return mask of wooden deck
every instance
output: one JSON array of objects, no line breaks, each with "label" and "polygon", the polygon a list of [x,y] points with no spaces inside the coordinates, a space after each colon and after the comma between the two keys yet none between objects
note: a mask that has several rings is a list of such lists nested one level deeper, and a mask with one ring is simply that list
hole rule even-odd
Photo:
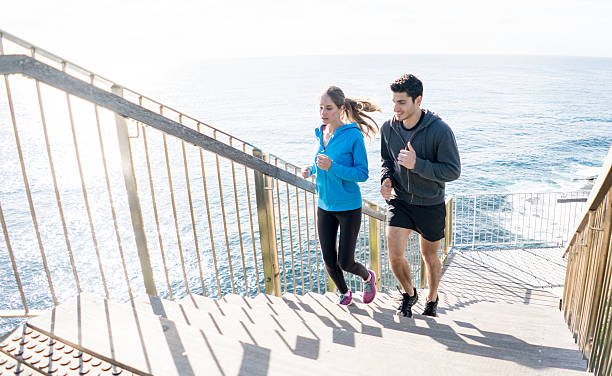
[{"label": "wooden deck", "polygon": [[[427,374],[437,375],[585,375],[586,362],[582,358],[558,309],[560,286],[563,282],[565,266],[559,249],[513,249],[455,253],[449,259],[440,287],[439,318],[416,315],[411,319],[395,316],[396,294],[380,293],[371,305],[363,305],[357,296],[356,303],[348,307],[337,306],[335,294],[286,295],[281,298],[262,295],[252,299],[230,294],[218,300],[192,295],[177,301],[171,301],[145,296],[126,303],[118,303],[83,294],[20,327],[0,344],[0,374],[14,374],[14,369],[24,369],[20,374],[50,374],[143,375],[333,375]],[[421,296],[414,312],[422,312],[425,291],[419,291]]]}]

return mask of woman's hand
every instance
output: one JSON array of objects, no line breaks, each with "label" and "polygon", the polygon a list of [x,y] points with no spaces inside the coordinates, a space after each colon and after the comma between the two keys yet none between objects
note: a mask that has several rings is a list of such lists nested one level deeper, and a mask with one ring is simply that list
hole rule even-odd
[{"label": "woman's hand", "polygon": [[301,174],[304,179],[306,179],[312,175],[311,170],[311,166],[304,168],[301,169]]},{"label": "woman's hand", "polygon": [[331,166],[332,160],[327,156],[323,154],[318,154],[317,157],[317,167],[321,168],[323,170],[328,171]]}]

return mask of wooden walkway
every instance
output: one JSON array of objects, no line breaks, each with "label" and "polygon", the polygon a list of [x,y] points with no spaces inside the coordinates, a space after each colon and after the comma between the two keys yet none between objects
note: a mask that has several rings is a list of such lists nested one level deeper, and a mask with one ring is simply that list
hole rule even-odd
[{"label": "wooden walkway", "polygon": [[[192,295],[176,302],[145,296],[126,303],[118,303],[83,294],[20,327],[0,344],[0,374],[25,374],[80,375],[286,375],[378,375],[382,374],[463,375],[585,375],[586,363],[575,345],[558,309],[559,299],[557,294],[565,276],[559,249],[518,249],[455,253],[451,257],[444,273],[440,288],[439,318],[416,315],[411,319],[395,316],[396,294],[379,293],[371,305],[363,305],[357,296],[356,303],[348,307],[337,306],[337,294],[286,295],[281,298],[262,295],[252,299],[230,294],[218,300]],[[413,312],[421,313],[426,291],[419,291],[421,297]]]}]

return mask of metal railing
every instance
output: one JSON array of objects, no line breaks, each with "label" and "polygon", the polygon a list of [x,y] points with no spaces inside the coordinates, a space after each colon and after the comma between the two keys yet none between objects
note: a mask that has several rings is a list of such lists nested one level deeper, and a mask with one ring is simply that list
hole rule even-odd
[{"label": "metal railing", "polygon": [[[107,80],[0,30],[0,88],[7,96],[0,96],[0,144],[2,150],[0,212],[0,257],[3,304],[0,316],[32,315],[35,309],[52,306],[82,290],[124,300],[143,293],[173,298],[193,292],[215,297],[231,291],[243,294],[324,291],[332,289],[317,248],[315,184],[300,177],[298,167],[236,138]],[[383,239],[385,214],[382,209],[364,200],[358,258],[378,271],[380,284],[385,266]],[[352,288],[361,288],[361,280],[351,279]]]},{"label": "metal railing", "polygon": [[454,195],[453,220],[453,247],[460,249],[473,249],[481,247],[533,247],[544,246],[561,247],[569,241],[570,230],[574,228],[585,203],[588,192],[584,191],[574,192],[518,193],[476,194]]},{"label": "metal railing", "polygon": [[[248,143],[95,74],[0,30],[0,89],[6,96],[0,95],[0,193],[0,283],[3,287],[0,316],[30,316],[83,290],[116,299],[127,299],[145,293],[173,299],[192,292],[215,297],[229,292],[252,295],[262,292],[273,294],[334,291],[317,247],[315,184],[299,177],[299,168]],[[577,199],[563,194],[518,194],[514,195],[464,195],[447,198],[447,226],[439,256],[444,261],[453,247],[476,247],[496,244],[519,245],[563,242],[564,219],[549,228],[543,225],[543,198],[555,203]],[[389,266],[384,209],[365,201],[356,258],[377,272],[379,288],[388,291],[398,284]],[[425,287],[426,278],[417,235],[412,233],[406,251],[415,285]],[[347,282],[353,290],[363,289],[363,281],[347,273]],[[537,229],[526,233],[523,221],[533,219]],[[571,210],[565,210],[568,222],[572,218]],[[553,210],[551,219],[562,212]],[[562,203],[566,209],[575,204]]]},{"label": "metal railing", "polygon": [[588,370],[598,375],[609,375],[612,371],[612,358],[611,354],[612,344],[612,243],[611,239],[612,227],[612,148],[610,148],[605,163],[590,195],[583,213],[576,226],[564,255],[568,260],[563,297],[561,305],[566,321],[586,359],[588,359]]}]

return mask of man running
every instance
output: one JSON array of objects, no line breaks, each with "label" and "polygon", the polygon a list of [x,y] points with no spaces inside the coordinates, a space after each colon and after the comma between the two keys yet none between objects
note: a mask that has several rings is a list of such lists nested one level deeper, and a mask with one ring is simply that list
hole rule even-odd
[{"label": "man running", "polygon": [[441,275],[441,265],[438,255],[441,240],[444,236],[446,212],[445,205],[445,183],[455,180],[460,176],[460,158],[454,135],[449,126],[438,116],[432,112],[420,108],[422,99],[423,87],[422,82],[413,74],[401,76],[390,85],[393,96],[394,110],[395,114],[392,119],[385,122],[381,129],[381,154],[382,160],[381,183],[381,194],[388,203],[390,215],[387,232],[387,239],[391,268],[404,290],[402,301],[397,313],[405,316],[412,317],[412,307],[418,300],[417,290],[412,286],[410,266],[403,254],[410,234],[413,230],[420,234],[420,248],[425,265],[429,292],[423,315],[437,316],[438,295],[437,291]]}]

